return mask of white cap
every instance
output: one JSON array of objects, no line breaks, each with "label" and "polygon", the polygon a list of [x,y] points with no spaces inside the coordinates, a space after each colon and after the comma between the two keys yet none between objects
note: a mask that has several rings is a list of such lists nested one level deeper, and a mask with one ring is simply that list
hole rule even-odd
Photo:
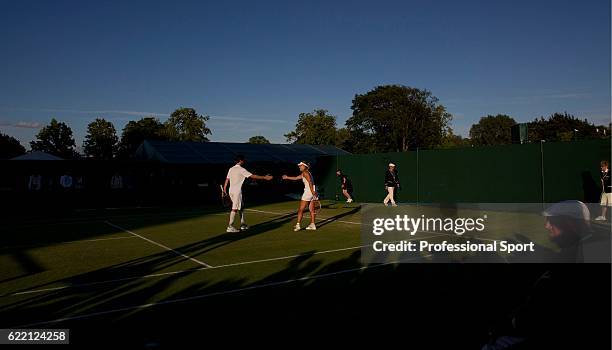
[{"label": "white cap", "polygon": [[302,165],[308,168],[309,167],[308,164],[305,163],[305,162],[301,162],[296,165],[300,166]]},{"label": "white cap", "polygon": [[589,210],[585,204],[579,201],[575,200],[567,200],[569,201],[564,201],[554,204],[547,209],[542,213],[545,216],[563,216],[575,219],[589,221],[590,219],[590,214]]},{"label": "white cap", "polygon": [[389,163],[388,167],[389,166],[390,167],[394,167],[397,166],[393,163]]}]

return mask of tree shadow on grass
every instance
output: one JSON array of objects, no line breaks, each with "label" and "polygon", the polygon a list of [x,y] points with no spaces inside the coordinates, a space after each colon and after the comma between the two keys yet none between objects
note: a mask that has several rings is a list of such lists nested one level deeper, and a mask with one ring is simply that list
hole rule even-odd
[{"label": "tree shadow on grass", "polygon": [[320,221],[317,223],[317,227],[320,228],[332,223],[336,222],[347,216],[349,216],[355,214],[360,211],[361,207],[355,207],[350,210],[334,216],[325,218]]},{"label": "tree shadow on grass", "polygon": [[[431,346],[444,346],[478,348],[484,340],[488,320],[510,311],[516,299],[547,266],[542,265],[426,264],[362,264],[360,250],[334,255],[323,255],[314,250],[308,250],[297,256],[270,262],[216,269],[193,268],[173,273],[159,273],[186,261],[171,251],[165,251],[39,286],[43,288],[63,285],[67,288],[0,298],[0,323],[3,328],[12,327],[65,318],[62,322],[39,324],[34,327],[71,328],[72,344],[120,344],[143,348],[146,344],[164,347],[176,347],[182,342],[209,344],[220,341],[227,345],[244,342],[272,342],[288,336],[302,345],[341,336],[348,342],[363,342],[366,338],[384,343],[385,336],[396,337],[405,345],[425,343]],[[287,214],[252,226],[251,231],[234,234],[223,234],[175,248],[186,255],[195,256],[285,225],[295,214]],[[431,331],[445,336],[431,337]],[[606,287],[609,293],[609,273]]]},{"label": "tree shadow on grass", "polygon": [[[184,259],[173,252],[163,252],[131,260],[120,264],[64,279],[28,287],[27,290],[19,290],[13,291],[9,294],[22,293],[32,290],[54,288],[58,286],[87,286],[96,281],[129,281],[134,276],[144,276],[158,273],[184,261]],[[292,213],[279,216],[251,226],[249,230],[236,233],[223,233],[197,242],[186,244],[173,250],[194,258],[233,243],[277,229],[287,224],[296,214]],[[156,220],[150,220],[147,224],[167,223],[164,218],[157,217]],[[329,218],[334,221],[340,216]],[[133,224],[128,227],[133,230],[133,226],[138,226]]]},{"label": "tree shadow on grass", "polygon": [[[184,341],[226,341],[230,343],[263,339],[249,337],[280,332],[295,339],[320,339],[341,334],[345,326],[353,329],[347,336],[360,339],[399,332],[408,332],[410,344],[427,343],[431,345],[476,346],[482,343],[487,321],[513,307],[517,295],[528,289],[532,281],[546,266],[522,265],[374,264],[362,266],[359,250],[330,261],[323,259],[313,251],[308,251],[283,263],[277,263],[272,270],[258,267],[240,274],[241,267],[214,276],[215,269],[194,269],[175,274],[81,286],[24,296],[17,302],[4,304],[1,311],[3,327],[25,325],[37,322],[67,318],[60,322],[32,326],[70,328],[74,336],[72,340],[74,344],[88,344],[101,330],[116,337],[101,339],[100,343],[119,343],[140,346],[150,343],[171,347]],[[128,267],[139,271],[157,271],[160,266],[175,263],[182,259],[168,251],[89,274],[74,277],[68,281],[82,281]],[[430,338],[432,328],[446,336],[441,338]],[[355,333],[364,326],[368,333]]]},{"label": "tree shadow on grass", "polygon": [[12,259],[19,265],[21,270],[25,272],[14,276],[11,276],[0,280],[0,284],[16,280],[25,277],[37,274],[45,270],[43,266],[42,266],[26,252],[22,251],[18,251],[11,254]]},{"label": "tree shadow on grass", "polygon": [[[35,285],[29,285],[27,289],[5,290],[3,294],[26,293],[31,290],[50,289],[67,286],[85,286],[98,281],[129,281],[135,276],[143,276],[155,274],[165,271],[184,261],[183,257],[178,256],[175,252],[163,252],[134,259],[106,268],[99,269],[91,272],[81,274],[68,278]],[[236,233],[222,233],[213,237],[190,243],[174,249],[177,252],[195,258],[219,248],[277,229],[285,225],[294,217],[295,213],[278,216],[254,225],[247,231]],[[146,220],[147,225],[168,224],[168,217],[157,216],[152,219]],[[130,222],[129,229],[134,230],[143,225],[141,218],[135,218],[129,215]],[[27,251],[25,249],[12,253],[21,256]],[[103,230],[118,230],[105,224]],[[14,280],[27,276],[20,275],[9,279]],[[188,215],[189,218],[196,218],[196,215]],[[170,216],[171,222],[177,218]],[[26,274],[30,276],[36,272]],[[114,215],[111,220],[117,219]]]}]

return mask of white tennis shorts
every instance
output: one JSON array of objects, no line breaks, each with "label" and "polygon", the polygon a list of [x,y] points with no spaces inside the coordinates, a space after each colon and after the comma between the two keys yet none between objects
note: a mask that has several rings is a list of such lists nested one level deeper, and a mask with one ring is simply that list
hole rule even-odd
[{"label": "white tennis shorts", "polygon": [[235,193],[229,192],[229,196],[232,202],[232,210],[241,210],[242,208],[242,194],[241,192],[237,192]]},{"label": "white tennis shorts", "polygon": [[601,206],[612,206],[612,193],[602,193],[600,202]]}]

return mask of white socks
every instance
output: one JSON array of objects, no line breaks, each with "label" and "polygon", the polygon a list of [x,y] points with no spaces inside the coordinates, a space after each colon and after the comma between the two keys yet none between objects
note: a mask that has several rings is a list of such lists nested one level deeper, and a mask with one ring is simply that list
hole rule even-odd
[{"label": "white socks", "polygon": [[232,226],[235,219],[236,212],[232,210],[230,213],[228,226]]},{"label": "white socks", "polygon": [[[232,210],[230,213],[228,226],[232,226],[235,220],[236,214],[236,212]],[[239,210],[240,219],[241,225],[246,225],[246,222],[244,212],[243,210]]]}]

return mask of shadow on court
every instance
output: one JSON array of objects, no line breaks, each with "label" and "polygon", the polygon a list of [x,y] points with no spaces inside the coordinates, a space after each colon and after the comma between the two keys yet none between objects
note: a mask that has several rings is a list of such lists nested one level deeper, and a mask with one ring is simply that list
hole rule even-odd
[{"label": "shadow on court", "polygon": [[[343,342],[349,344],[389,337],[385,342],[393,342],[401,333],[403,341],[412,344],[476,348],[485,342],[488,326],[504,320],[525,298],[533,281],[549,266],[533,265],[381,265],[361,266],[358,251],[326,265],[316,260],[313,251],[287,261],[283,268],[255,281],[229,278],[214,282],[207,280],[206,271],[191,270],[180,274],[62,290],[29,296],[23,300],[3,307],[3,327],[16,325],[20,322],[74,317],[63,322],[38,326],[71,328],[74,343],[88,344],[100,330],[114,337],[100,340],[98,344],[115,343],[120,337],[122,344],[138,346],[152,343],[169,347],[185,341],[201,341],[205,334],[207,342],[223,340],[235,343],[256,341],[250,337],[272,337],[268,342],[280,341],[285,336],[294,337],[307,344],[331,336],[335,339],[342,334],[347,337]],[[167,264],[178,259],[165,253],[131,263],[133,268],[155,270],[158,264]],[[576,276],[583,265],[559,265],[556,270]],[[606,326],[582,319],[567,318],[572,315],[564,317],[564,322],[585,322],[596,329]],[[592,272],[609,273],[609,267],[598,264]],[[582,278],[574,282],[588,282],[580,287],[595,286],[592,279]],[[432,330],[445,336],[431,338]],[[594,293],[593,297],[603,297],[604,291]],[[576,291],[559,291],[565,296]],[[603,341],[594,335],[592,341]],[[593,306],[588,301],[580,306]],[[607,313],[607,309],[599,309],[601,314]],[[230,338],[237,333],[241,335],[237,338]]]},{"label": "shadow on court", "polygon": [[330,217],[322,218],[321,220],[317,222],[317,227],[320,228],[325,226],[329,224],[340,220],[345,217],[356,214],[356,213],[360,211],[360,207],[355,207],[350,210],[340,214]]},{"label": "shadow on court", "polygon": [[[34,287],[44,289],[62,284],[68,288],[1,297],[0,326],[6,328],[59,319],[66,319],[58,323],[32,325],[38,328],[70,328],[72,344],[93,345],[123,344],[136,348],[176,348],[179,344],[198,343],[203,346],[222,342],[226,346],[264,342],[292,347],[296,344],[318,346],[333,339],[341,342],[343,346],[361,345],[373,341],[380,347],[392,344],[408,347],[422,344],[427,346],[477,349],[485,343],[491,324],[506,324],[513,311],[525,301],[535,280],[546,270],[551,269],[573,281],[552,297],[563,307],[567,302],[585,311],[554,315],[576,329],[566,335],[581,334],[588,329],[591,338],[580,337],[583,346],[609,344],[610,264],[585,265],[481,264],[436,264],[362,265],[358,250],[331,261],[319,258],[316,251],[312,250],[276,263],[271,271],[255,266],[256,274],[224,274],[222,269],[193,268],[174,273],[159,273],[186,260],[169,250]],[[244,239],[258,235],[288,224],[296,215],[292,213],[278,216],[254,225],[246,232],[219,235],[175,248],[179,252],[194,257]],[[341,219],[350,214],[343,213],[326,219],[319,226]],[[558,333],[549,344],[567,342],[564,333]],[[544,326],[535,337],[550,337],[549,329]],[[573,298],[589,290],[588,298]],[[152,223],[165,222],[166,218],[158,217]],[[602,323],[599,317],[609,319]]]},{"label": "shadow on court", "polygon": [[0,279],[0,284],[11,281],[28,276],[36,274],[45,270],[43,266],[42,266],[26,252],[22,250],[17,251],[12,253],[11,256],[20,266],[21,270],[25,272],[15,276]]}]

